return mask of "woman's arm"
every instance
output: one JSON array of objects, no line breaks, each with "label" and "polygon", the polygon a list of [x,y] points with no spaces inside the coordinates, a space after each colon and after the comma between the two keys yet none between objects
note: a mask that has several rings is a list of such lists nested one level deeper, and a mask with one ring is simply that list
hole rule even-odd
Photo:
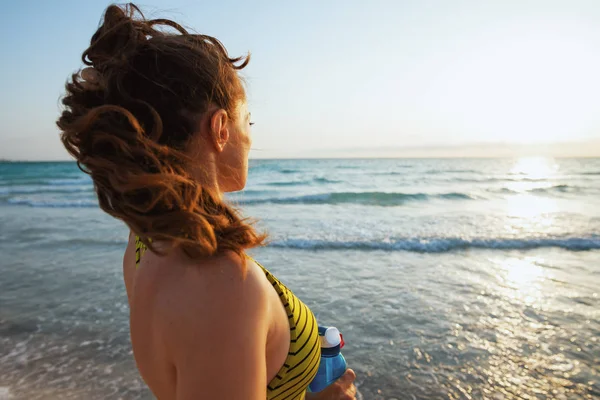
[{"label": "woman's arm", "polygon": [[234,400],[240,399],[261,400],[266,399],[266,341],[269,323],[267,298],[254,269],[249,266],[247,276],[243,277],[241,261],[238,257],[230,256],[211,261],[211,265],[204,265],[189,268],[157,308],[161,310],[160,327],[168,355],[174,367],[176,380],[175,400],[190,400],[211,399]]}]

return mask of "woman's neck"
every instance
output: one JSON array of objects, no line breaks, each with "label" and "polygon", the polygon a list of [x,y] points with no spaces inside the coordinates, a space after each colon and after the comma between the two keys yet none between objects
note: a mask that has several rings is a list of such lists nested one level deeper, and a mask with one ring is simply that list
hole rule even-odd
[{"label": "woman's neck", "polygon": [[207,189],[220,199],[222,199],[223,195],[218,182],[218,177],[216,164],[213,159],[215,157],[209,155],[201,162],[197,162],[192,165],[189,170],[191,177],[199,183],[202,188]]}]

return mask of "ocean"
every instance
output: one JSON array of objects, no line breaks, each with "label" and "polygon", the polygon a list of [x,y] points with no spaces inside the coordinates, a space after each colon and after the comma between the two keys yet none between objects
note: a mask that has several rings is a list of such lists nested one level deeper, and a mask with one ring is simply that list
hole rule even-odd
[{"label": "ocean", "polygon": [[[337,160],[251,160],[247,190],[227,196],[247,215],[257,219],[259,228],[269,231],[269,246],[251,251],[252,255],[274,273],[311,307],[321,324],[337,326],[344,335],[347,364],[357,372],[357,384],[365,399],[600,399],[600,159],[515,159],[359,159]],[[0,163],[0,399],[153,399],[136,370],[128,336],[128,308],[121,273],[121,261],[128,233],[124,225],[102,213],[97,206],[91,181],[72,163]]]}]

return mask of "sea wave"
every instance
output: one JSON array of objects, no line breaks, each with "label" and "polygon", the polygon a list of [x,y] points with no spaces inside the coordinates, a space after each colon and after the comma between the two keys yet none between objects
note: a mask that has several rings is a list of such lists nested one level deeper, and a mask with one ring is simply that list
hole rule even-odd
[{"label": "sea wave", "polygon": [[25,186],[47,186],[45,185],[54,186],[73,186],[92,185],[92,179],[86,176],[81,177],[65,178],[56,178],[24,177],[18,177],[0,180],[0,187]]},{"label": "sea wave", "polygon": [[576,191],[580,190],[580,188],[575,186],[565,185],[567,184],[563,184],[559,185],[556,185],[548,187],[535,188],[528,191],[535,193],[557,193],[555,192],[563,193]]},{"label": "sea wave", "polygon": [[453,178],[446,180],[449,182],[477,183],[482,183],[503,182],[544,182],[549,180],[546,178],[520,178],[514,179],[516,178],[498,177],[485,177],[481,178]]},{"label": "sea wave", "polygon": [[300,186],[305,185],[309,185],[313,183],[324,184],[328,184],[339,183],[343,181],[338,180],[334,180],[323,177],[317,177],[310,180],[294,181],[275,181],[267,183],[268,186],[287,187]]},{"label": "sea wave", "polygon": [[80,184],[77,186],[73,186],[69,185],[65,186],[37,185],[28,185],[8,186],[0,187],[0,195],[20,195],[25,194],[48,193],[66,193],[89,192],[93,191],[93,186]]},{"label": "sea wave", "polygon": [[470,169],[431,169],[426,171],[425,170],[425,174],[430,175],[442,174],[453,173],[475,173],[477,174],[481,172],[476,170]]},{"label": "sea wave", "polygon": [[369,175],[382,176],[407,176],[408,172],[392,171],[384,172],[376,171],[368,174],[371,174]]},{"label": "sea wave", "polygon": [[572,251],[583,251],[600,249],[600,236],[593,235],[589,237],[551,238],[445,238],[408,238],[392,240],[370,241],[335,241],[308,239],[289,239],[270,242],[270,247],[309,250],[349,250],[372,251],[378,250],[387,251],[402,251],[422,253],[444,253],[458,250],[479,249],[518,250],[525,250],[541,248],[560,248]]},{"label": "sea wave", "polygon": [[313,182],[326,184],[331,183],[340,183],[344,181],[339,180],[331,179],[323,177],[317,177],[313,179]]},{"label": "sea wave", "polygon": [[[294,197],[247,199],[233,197],[232,202],[243,205],[272,204],[288,204],[325,205],[354,204],[386,207],[403,205],[408,202],[415,202],[433,200],[473,200],[477,198],[465,193],[440,193],[436,194],[416,193],[359,192],[336,192],[311,195],[306,195]],[[8,204],[44,208],[58,208],[81,207],[94,208],[98,206],[97,200],[91,198],[81,199],[42,199],[25,196],[15,196],[4,199]]]},{"label": "sea wave", "polygon": [[571,193],[583,191],[583,187],[561,184],[561,185],[547,186],[521,190],[504,187],[500,188],[493,188],[487,189],[488,192],[506,194],[522,194],[526,193],[541,194]]},{"label": "sea wave", "polygon": [[316,205],[325,204],[333,205],[342,204],[356,204],[376,206],[396,206],[404,204],[408,202],[423,201],[434,199],[457,200],[472,200],[476,198],[466,193],[459,193],[455,192],[447,193],[430,194],[424,193],[399,193],[377,192],[336,192],[332,193],[327,193],[311,195],[306,195],[294,197],[254,199],[240,201],[244,204],[262,204],[266,203],[283,204],[312,204]]},{"label": "sea wave", "polygon": [[60,179],[51,179],[47,180],[47,183],[51,185],[57,186],[61,186],[78,185],[91,184],[92,182],[91,178],[87,177],[82,177],[84,178],[74,178],[68,179],[70,178]]},{"label": "sea wave", "polygon": [[310,181],[276,181],[267,183],[266,185],[270,186],[283,187],[288,187],[306,185],[310,183]]},{"label": "sea wave", "polygon": [[45,199],[32,199],[30,198],[17,196],[7,199],[6,202],[13,205],[23,205],[38,208],[94,208],[99,206],[97,200],[87,199],[68,200],[68,199],[61,200]]}]

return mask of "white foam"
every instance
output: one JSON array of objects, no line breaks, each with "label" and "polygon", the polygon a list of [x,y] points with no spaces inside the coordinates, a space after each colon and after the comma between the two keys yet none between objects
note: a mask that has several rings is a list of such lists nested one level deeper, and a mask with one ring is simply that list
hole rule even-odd
[{"label": "white foam", "polygon": [[50,200],[40,200],[32,199],[25,197],[14,197],[7,200],[8,203],[16,205],[27,205],[33,207],[61,208],[76,207],[82,207],[89,208],[98,206],[98,202],[95,200],[58,200],[54,201]]},{"label": "white foam", "polygon": [[272,242],[270,246],[278,248],[288,248],[310,250],[344,250],[348,249],[363,250],[403,251],[425,253],[442,253],[456,250],[477,249],[522,250],[553,247],[574,251],[580,251],[600,249],[600,237],[592,235],[588,237],[555,238],[549,237],[540,238],[534,237],[514,238],[455,238],[451,237],[429,238],[408,238],[393,240],[361,241],[334,241],[314,239],[290,239]]},{"label": "white foam", "polygon": [[81,178],[77,178],[67,179],[69,178],[61,179],[52,179],[48,180],[49,185],[60,186],[79,185],[83,184],[90,183],[92,182],[91,178],[87,177],[83,177]]},{"label": "white foam", "polygon": [[24,194],[47,193],[68,193],[89,192],[93,190],[93,187],[90,185],[83,185],[80,183],[79,185],[65,186],[55,186],[41,185],[27,186],[23,185],[19,186],[0,187],[0,195],[17,195]]}]

